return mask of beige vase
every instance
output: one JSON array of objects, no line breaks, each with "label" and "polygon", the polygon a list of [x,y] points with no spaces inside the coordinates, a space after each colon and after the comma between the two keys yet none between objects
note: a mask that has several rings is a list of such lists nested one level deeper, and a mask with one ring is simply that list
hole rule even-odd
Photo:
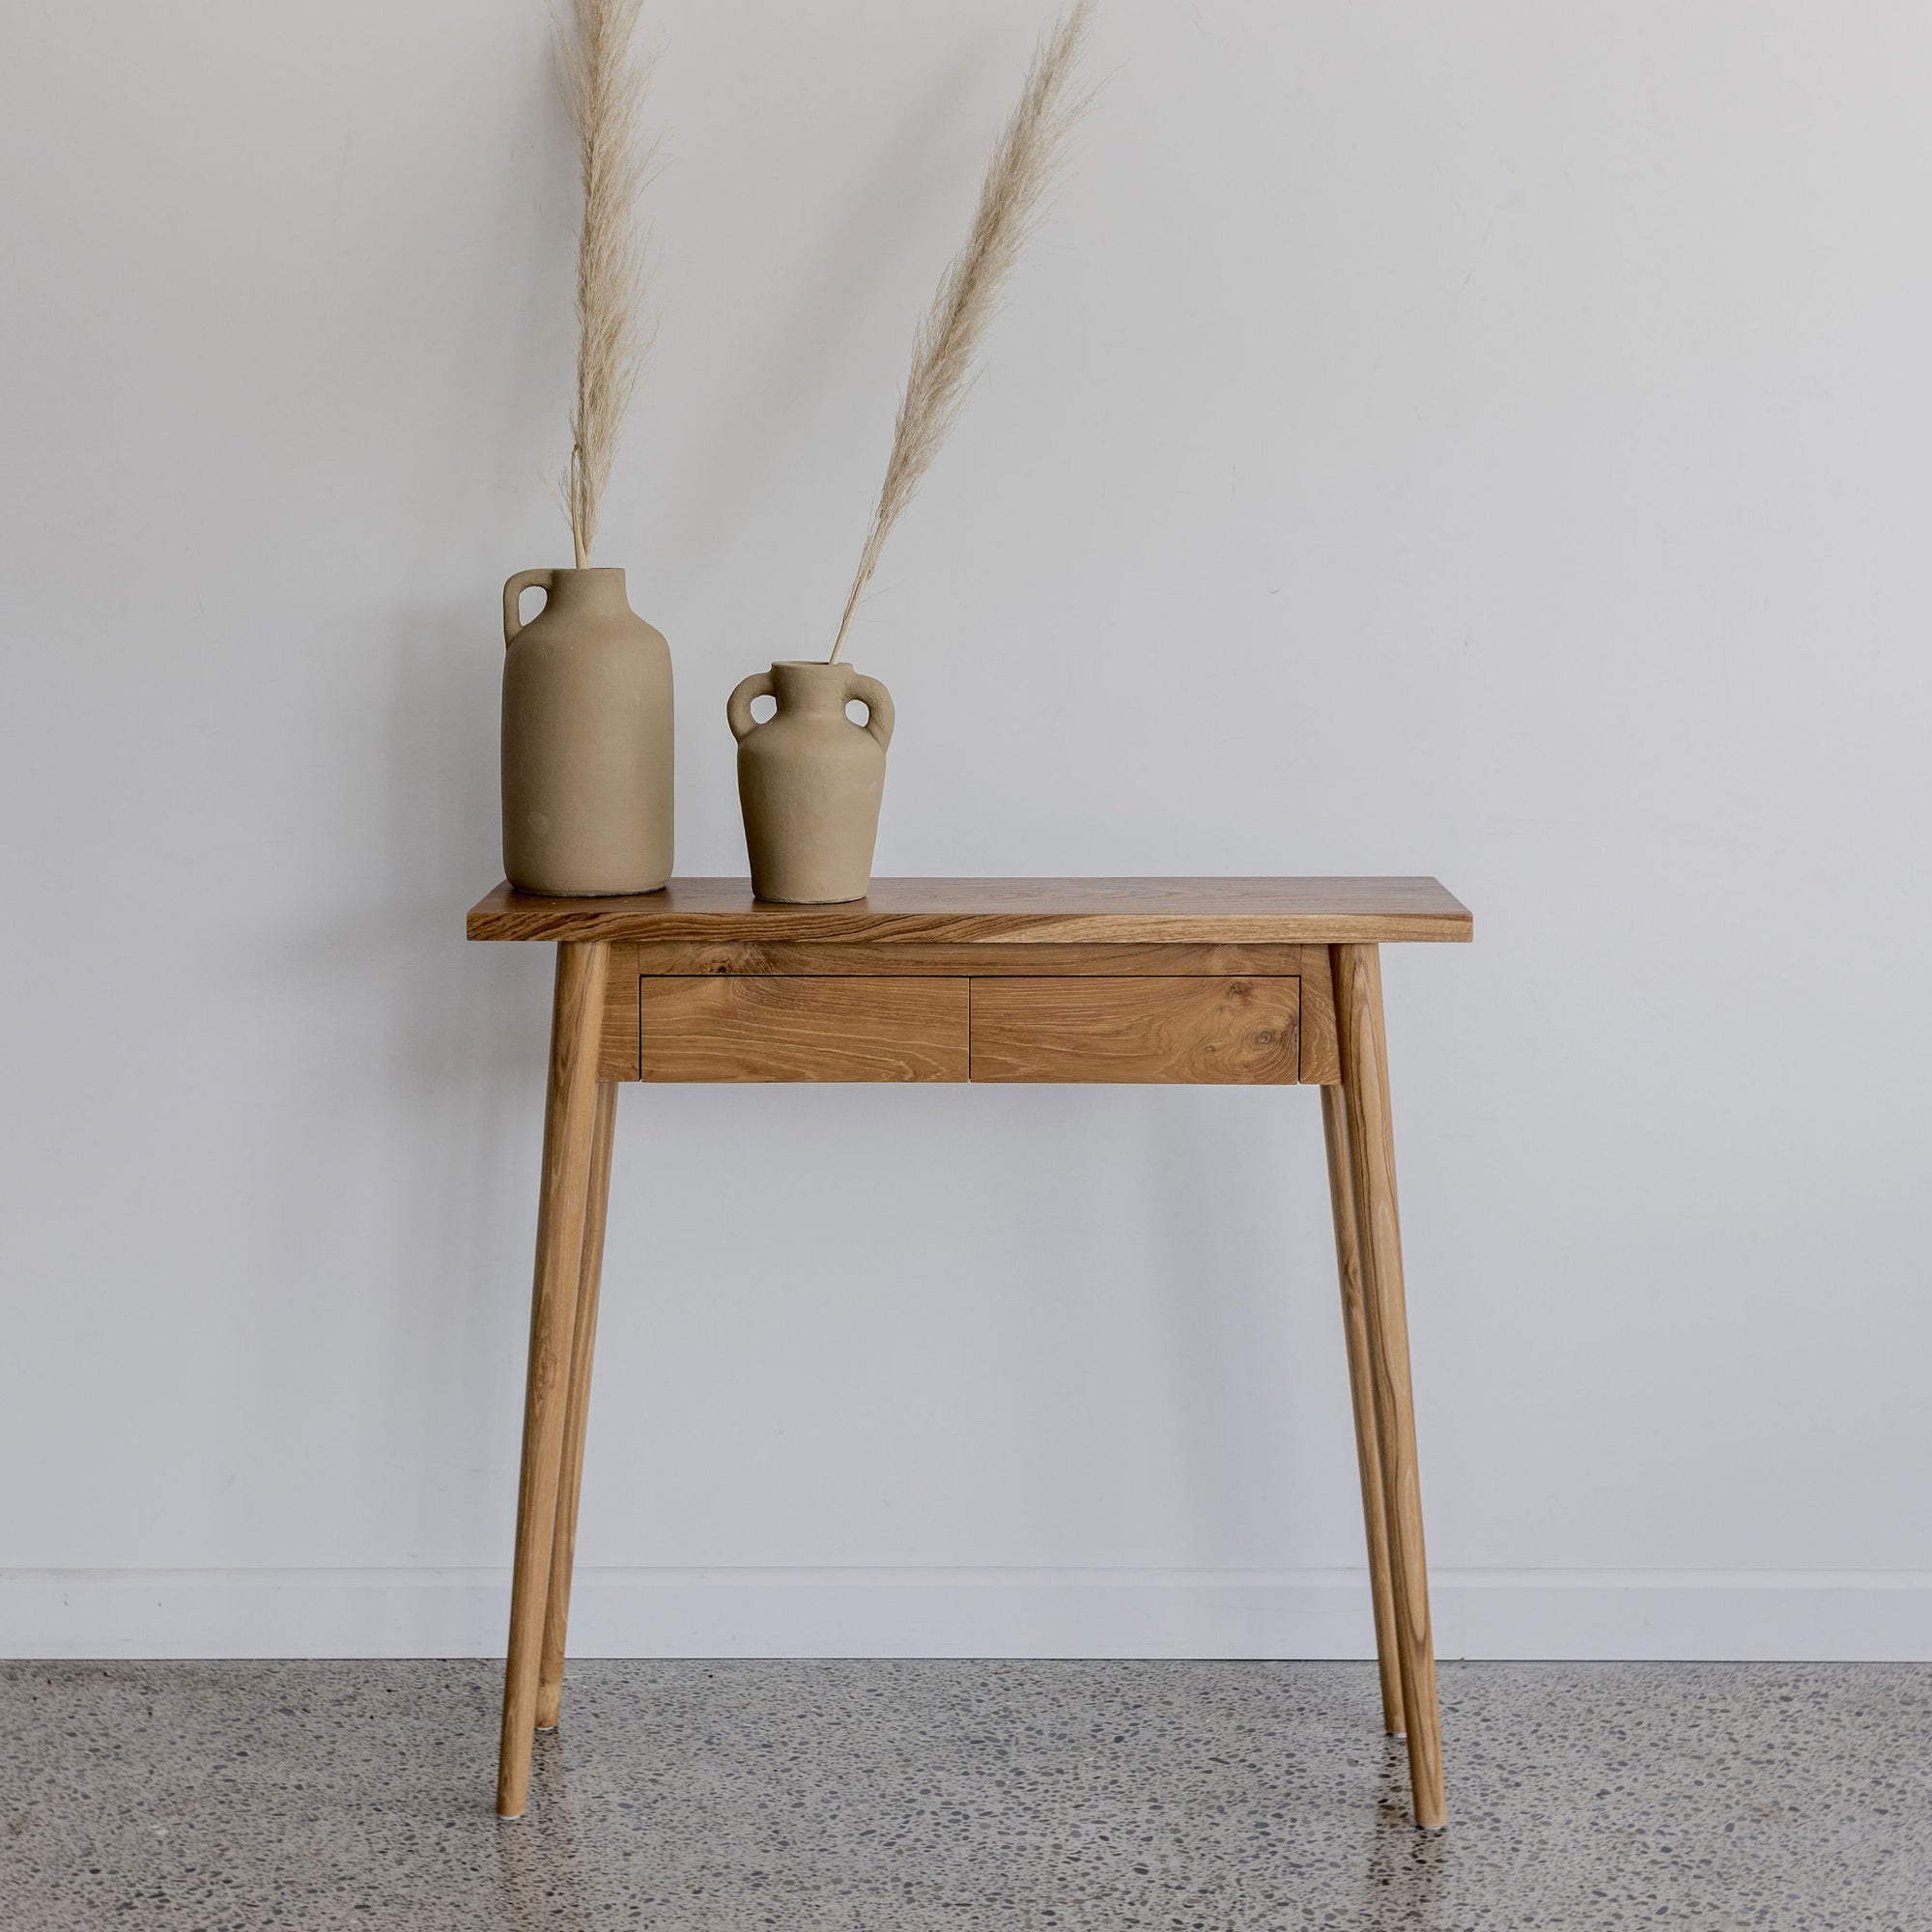
[{"label": "beige vase", "polygon": [[[894,713],[891,696],[880,683],[840,664],[782,662],[739,683],[727,701],[727,720],[738,743],[737,769],[753,893],[761,899],[792,903],[838,903],[864,898],[867,892]],[[769,721],[754,722],[750,706],[761,695],[775,697],[777,709]],[[869,717],[862,726],[848,719],[844,706],[854,698],[866,703]]]},{"label": "beige vase", "polygon": [[[505,659],[501,735],[501,778],[504,865],[508,881],[521,891],[548,895],[602,895],[656,892],[670,878],[673,847],[673,720],[671,665],[667,639],[629,609],[622,569],[596,568],[522,571],[504,584]],[[522,595],[533,587],[548,593],[542,611],[526,624],[519,617]]]}]

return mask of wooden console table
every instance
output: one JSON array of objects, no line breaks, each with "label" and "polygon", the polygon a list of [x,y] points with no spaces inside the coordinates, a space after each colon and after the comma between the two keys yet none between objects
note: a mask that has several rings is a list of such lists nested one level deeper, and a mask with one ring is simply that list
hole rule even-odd
[{"label": "wooden console table", "polygon": [[506,1819],[526,1812],[533,1730],[557,1724],[617,1090],[619,1082],[940,1081],[1317,1084],[1321,1089],[1385,1726],[1406,1736],[1417,1824],[1444,1823],[1443,1778],[1413,1421],[1379,973],[1380,943],[1468,940],[1471,915],[1432,878],[876,880],[867,900],[824,907],[759,903],[741,880],[678,879],[657,895],[552,900],[498,888],[469,913],[469,937],[558,946],[497,1802]]}]

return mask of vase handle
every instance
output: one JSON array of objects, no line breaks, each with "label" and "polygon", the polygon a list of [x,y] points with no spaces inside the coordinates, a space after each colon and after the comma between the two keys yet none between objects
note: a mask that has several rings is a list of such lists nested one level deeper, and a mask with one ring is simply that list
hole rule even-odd
[{"label": "vase handle", "polygon": [[895,708],[890,695],[882,683],[872,677],[854,673],[847,684],[847,699],[857,698],[867,706],[868,718],[863,728],[873,737],[883,753],[889,748],[895,725]]},{"label": "vase handle", "polygon": [[759,722],[753,719],[751,709],[752,702],[760,696],[775,696],[773,677],[768,670],[750,675],[735,687],[727,699],[726,711],[727,721],[735,740],[742,742]]},{"label": "vase handle", "polygon": [[506,650],[525,626],[521,614],[521,598],[526,589],[539,587],[545,591],[547,602],[554,586],[554,571],[550,569],[533,569],[521,572],[508,579],[503,589],[504,635]]}]

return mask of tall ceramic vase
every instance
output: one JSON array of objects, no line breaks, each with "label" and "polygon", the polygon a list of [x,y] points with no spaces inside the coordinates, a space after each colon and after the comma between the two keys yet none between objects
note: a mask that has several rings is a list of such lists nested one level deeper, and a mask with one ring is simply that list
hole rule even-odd
[{"label": "tall ceramic vase", "polygon": [[[884,686],[841,664],[781,662],[740,683],[727,699],[727,720],[738,743],[737,769],[753,893],[761,899],[792,903],[836,903],[865,898],[867,891],[895,709]],[[772,696],[778,708],[768,721],[754,722],[750,706],[759,696]],[[844,707],[854,698],[864,702],[869,715],[863,726],[850,721]]]},{"label": "tall ceramic vase", "polygon": [[[621,568],[593,568],[522,571],[504,584],[505,662],[502,703],[501,772],[504,863],[508,882],[521,891],[548,895],[604,895],[653,892],[668,884],[673,853],[673,724],[671,665],[666,639],[630,610]],[[547,592],[545,605],[528,624],[520,619],[521,596],[533,587]]]}]

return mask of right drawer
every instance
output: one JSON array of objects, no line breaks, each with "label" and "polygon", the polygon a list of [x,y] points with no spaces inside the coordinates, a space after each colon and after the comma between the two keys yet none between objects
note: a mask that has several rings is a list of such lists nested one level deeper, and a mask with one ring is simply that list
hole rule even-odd
[{"label": "right drawer", "polygon": [[1188,1084],[1294,1084],[1299,1072],[1299,980],[1294,978],[1065,978],[974,979],[971,982],[971,1077],[974,1081]]}]

